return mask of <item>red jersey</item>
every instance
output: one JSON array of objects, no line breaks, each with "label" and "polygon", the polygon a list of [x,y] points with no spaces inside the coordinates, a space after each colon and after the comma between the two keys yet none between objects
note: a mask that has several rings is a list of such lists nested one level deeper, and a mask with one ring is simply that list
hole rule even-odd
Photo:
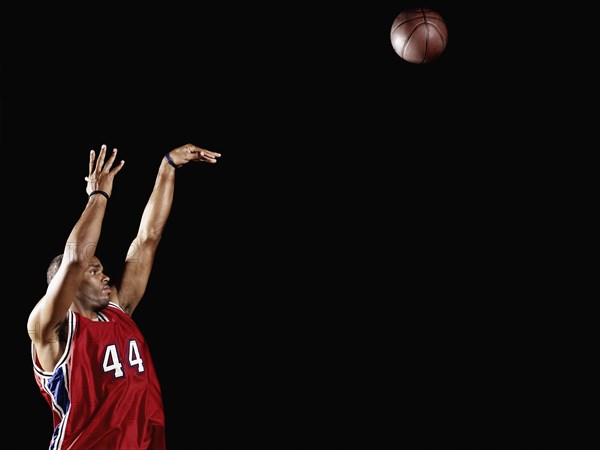
[{"label": "red jersey", "polygon": [[133,320],[117,304],[111,303],[98,314],[98,322],[71,311],[69,317],[68,337],[65,351],[53,372],[45,372],[40,368],[33,343],[32,350],[34,376],[42,394],[52,409],[54,429],[48,450],[165,450],[165,426],[162,396],[157,376],[145,338]]}]

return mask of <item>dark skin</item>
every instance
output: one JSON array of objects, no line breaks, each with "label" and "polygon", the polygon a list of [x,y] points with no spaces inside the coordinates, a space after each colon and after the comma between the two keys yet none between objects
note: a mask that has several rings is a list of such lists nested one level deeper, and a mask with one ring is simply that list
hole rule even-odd
[{"label": "dark skin", "polygon": [[[95,255],[108,201],[104,196],[98,194],[90,196],[82,214],[70,233],[64,248],[62,263],[49,284],[46,292],[33,309],[28,320],[28,333],[34,345],[39,362],[44,371],[52,372],[65,350],[65,333],[69,310],[74,311],[92,320],[97,318],[97,313],[108,306],[109,301],[118,305],[130,316],[142,298],[147,286],[157,247],[171,210],[174,192],[176,168],[169,164],[166,158],[162,158],[153,190],[143,212],[137,235],[132,242],[125,260],[123,275],[118,285],[111,285],[109,276],[105,274],[103,265]],[[85,178],[87,194],[99,190],[112,194],[113,182],[124,166],[124,160],[116,163],[117,149],[108,154],[104,144],[97,155],[93,149],[90,153],[89,172]],[[221,154],[190,144],[170,150],[169,155],[177,168],[192,162],[216,163]]]}]

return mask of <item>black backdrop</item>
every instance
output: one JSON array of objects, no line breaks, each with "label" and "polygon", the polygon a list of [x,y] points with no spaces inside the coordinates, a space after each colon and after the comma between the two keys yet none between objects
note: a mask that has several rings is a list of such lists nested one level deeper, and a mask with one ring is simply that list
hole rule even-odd
[{"label": "black backdrop", "polygon": [[165,396],[170,448],[229,448],[233,443],[284,448],[332,447],[341,439],[372,441],[408,421],[410,432],[434,426],[452,442],[475,440],[473,429],[485,429],[489,394],[481,381],[488,376],[486,358],[493,344],[479,340],[489,316],[473,304],[488,276],[484,255],[492,245],[485,238],[485,200],[481,194],[486,172],[470,170],[473,163],[485,168],[489,161],[480,150],[499,134],[484,136],[491,124],[487,103],[497,94],[490,81],[500,64],[479,51],[483,37],[460,2],[428,2],[448,23],[449,43],[443,55],[431,64],[417,65],[402,61],[390,45],[389,28],[398,13],[419,4],[400,1],[337,6],[179,5],[162,6],[74,5],[64,2],[9,2],[3,7],[2,110],[3,184],[9,279],[17,292],[9,295],[11,383],[17,380],[15,426],[26,424],[25,448],[45,448],[51,432],[51,416],[33,381],[25,326],[28,312],[44,291],[45,265],[59,251],[84,205],[88,150],[116,146],[127,163],[116,181],[98,253],[109,271],[117,271],[150,193],[160,158],[168,149],[190,142],[223,153],[217,166],[184,167],[178,174],[174,207],[158,252],[147,294],[135,317],[150,342]]}]

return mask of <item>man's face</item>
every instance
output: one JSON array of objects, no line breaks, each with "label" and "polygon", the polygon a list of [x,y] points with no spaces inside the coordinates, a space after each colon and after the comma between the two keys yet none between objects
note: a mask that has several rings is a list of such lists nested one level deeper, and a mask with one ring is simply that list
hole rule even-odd
[{"label": "man's face", "polygon": [[109,285],[110,278],[104,274],[102,265],[97,257],[93,257],[90,261],[90,263],[86,269],[82,283],[80,287],[80,296],[85,302],[87,307],[97,311],[104,308],[108,305],[110,299],[111,289]]}]

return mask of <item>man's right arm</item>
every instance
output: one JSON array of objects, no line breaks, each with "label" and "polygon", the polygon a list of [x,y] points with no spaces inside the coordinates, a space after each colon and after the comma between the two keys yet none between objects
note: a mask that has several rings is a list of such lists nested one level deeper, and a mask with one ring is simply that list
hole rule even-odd
[{"label": "man's right arm", "polygon": [[[108,199],[101,194],[89,196],[85,209],[69,235],[63,254],[63,259],[56,274],[49,283],[46,293],[38,302],[30,314],[27,327],[30,338],[34,344],[44,370],[52,371],[62,352],[62,346],[58,339],[58,331],[65,319],[74,299],[90,259],[95,253],[99,238]],[[123,165],[123,160],[111,171],[111,167],[116,157],[116,148],[104,165],[106,146],[102,146],[96,163],[94,150],[90,154],[90,172],[86,178],[87,184],[86,191],[88,195],[94,191],[104,191],[110,196],[112,190],[113,178]]]}]

